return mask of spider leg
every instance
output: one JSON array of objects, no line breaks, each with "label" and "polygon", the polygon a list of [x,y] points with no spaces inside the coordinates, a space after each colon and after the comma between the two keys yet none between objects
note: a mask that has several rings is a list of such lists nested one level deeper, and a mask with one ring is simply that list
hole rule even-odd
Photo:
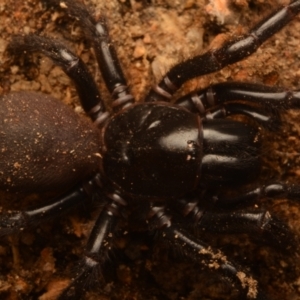
[{"label": "spider leg", "polygon": [[249,205],[257,203],[261,198],[266,197],[274,199],[277,198],[285,198],[289,200],[298,201],[300,200],[300,186],[295,184],[290,184],[290,185],[282,183],[275,183],[259,187],[239,195],[237,197],[227,198],[218,197],[217,202],[217,206],[222,207],[235,206],[239,204]]},{"label": "spider leg", "polygon": [[77,268],[76,274],[70,285],[63,291],[58,298],[58,300],[63,300],[80,299],[83,294],[84,294],[88,284],[95,279],[94,277],[99,277],[100,273],[100,268],[108,257],[107,254],[112,246],[113,233],[114,233],[117,222],[120,215],[120,211],[126,203],[121,197],[116,194],[112,194],[107,196],[107,203],[98,217],[91,233],[86,247],[84,256]]},{"label": "spider leg", "polygon": [[253,236],[259,240],[264,242],[268,245],[272,245],[279,248],[284,251],[290,251],[290,249],[296,249],[297,243],[295,239],[295,235],[291,232],[290,228],[276,218],[274,218],[267,210],[255,210],[233,210],[220,212],[206,211],[196,225],[197,229],[204,230],[208,232],[222,234],[232,234],[247,233],[250,237]]},{"label": "spider leg", "polygon": [[47,220],[47,219],[54,218],[64,213],[73,208],[77,205],[82,204],[87,197],[92,197],[99,187],[99,178],[97,174],[96,176],[89,180],[77,186],[72,190],[63,195],[58,197],[51,200],[45,205],[33,207],[29,209],[23,211],[19,210],[11,210],[0,214],[0,236],[8,235],[21,230],[24,228],[31,226],[36,225]]},{"label": "spider leg", "polygon": [[230,281],[238,290],[240,294],[239,299],[255,299],[260,300],[267,299],[263,292],[259,289],[257,281],[253,277],[242,270],[236,265],[228,261],[225,255],[221,251],[217,251],[212,248],[182,229],[178,224],[172,223],[170,218],[165,213],[163,207],[154,207],[151,208],[149,223],[150,228],[158,229],[157,230],[161,238],[173,248],[177,247],[184,256],[198,263],[205,263],[206,267],[211,268],[215,268],[221,272],[224,278]]},{"label": "spider leg", "polygon": [[197,202],[186,199],[181,199],[178,203],[177,209],[184,213],[185,216],[192,219],[193,226],[215,233],[226,233],[230,234],[235,233],[256,233],[261,238],[267,242],[279,246],[282,250],[295,249],[296,245],[295,235],[291,233],[290,229],[280,221],[271,216],[269,212],[265,210],[241,209],[238,210],[239,205],[244,206],[258,203],[262,197],[277,198],[286,198],[290,200],[300,200],[300,186],[296,185],[288,185],[280,183],[276,183],[260,187],[254,189],[234,197],[227,198],[215,197],[215,205],[216,209],[221,209],[220,211],[210,210],[204,210],[199,208]]},{"label": "spider leg", "polygon": [[238,82],[233,82],[229,83],[224,83],[216,84],[204,89],[182,97],[177,100],[175,104],[182,106],[191,111],[203,115],[207,109],[215,106],[222,105],[227,102],[234,101],[244,101],[261,106],[270,110],[296,108],[300,108],[300,91],[295,91],[283,90],[276,87],[272,87],[264,85],[255,84]]},{"label": "spider leg", "polygon": [[193,78],[217,71],[229,65],[239,61],[247,57],[256,51],[260,45],[273,35],[280,30],[296,16],[300,10],[300,0],[294,1],[288,5],[272,13],[247,33],[232,40],[227,42],[221,48],[211,50],[205,53],[186,60],[172,67],[158,84],[158,85],[151,89],[145,100],[147,101],[169,101],[175,91],[181,87],[184,82]]},{"label": "spider leg", "polygon": [[85,111],[97,125],[102,124],[102,122],[106,120],[109,114],[106,111],[97,86],[91,74],[82,60],[73,53],[64,45],[52,39],[31,34],[22,36],[18,35],[13,37],[8,47],[8,51],[15,54],[26,53],[39,52],[50,58],[55,64],[60,66],[63,70],[74,82],[82,106]]},{"label": "spider leg", "polygon": [[54,0],[50,0],[48,1],[59,5],[66,10],[70,17],[75,18],[79,23],[86,37],[91,43],[94,49],[95,53],[102,76],[109,91],[113,97],[112,107],[117,110],[124,108],[134,103],[133,96],[128,91],[127,83],[119,62],[116,51],[110,39],[106,22],[104,17],[101,17],[97,22],[93,17],[86,7],[81,3],[70,0],[64,0],[62,5],[60,5],[60,1]]},{"label": "spider leg", "polygon": [[0,236],[8,235],[21,230],[24,228],[43,222],[48,219],[56,217],[83,202],[86,197],[86,193],[83,191],[82,187],[77,187],[72,191],[58,198],[53,199],[45,205],[36,207],[23,211],[16,210],[12,211],[6,212],[0,215]]},{"label": "spider leg", "polygon": [[226,103],[220,107],[207,111],[203,117],[206,119],[215,119],[224,118],[228,116],[235,115],[244,115],[248,117],[253,119],[265,128],[267,128],[274,131],[277,130],[281,122],[279,115],[273,113],[267,114],[263,109],[258,107],[254,107],[248,104],[242,103]]}]

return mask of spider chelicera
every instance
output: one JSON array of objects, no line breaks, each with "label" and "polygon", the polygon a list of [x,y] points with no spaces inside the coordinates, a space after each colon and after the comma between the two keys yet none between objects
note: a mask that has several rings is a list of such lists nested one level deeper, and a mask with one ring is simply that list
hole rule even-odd
[{"label": "spider chelicera", "polygon": [[[274,87],[238,82],[217,84],[177,99],[174,104],[170,104],[174,93],[187,81],[196,77],[217,71],[250,55],[267,39],[289,22],[300,11],[300,1],[296,1],[272,14],[245,35],[227,42],[220,48],[186,60],[172,67],[158,84],[146,95],[144,103],[136,104],[129,91],[114,49],[110,41],[107,28],[104,19],[95,21],[84,5],[68,0],[59,2],[70,16],[77,19],[83,31],[93,47],[105,83],[113,99],[111,103],[112,112],[107,111],[95,82],[84,63],[64,45],[52,39],[35,35],[15,36],[8,47],[11,52],[40,52],[52,59],[74,81],[83,109],[94,123],[82,119],[58,101],[46,95],[29,92],[13,93],[2,96],[1,114],[4,121],[1,128],[1,172],[0,184],[5,190],[26,192],[64,189],[65,193],[45,205],[22,211],[4,212],[0,218],[0,235],[9,234],[59,214],[81,203],[87,198],[96,197],[103,206],[88,240],[84,256],[70,285],[62,293],[58,299],[69,299],[80,298],[85,289],[86,280],[106,261],[107,254],[113,246],[113,237],[119,220],[130,207],[136,208],[140,219],[146,220],[150,230],[155,231],[167,244],[178,249],[186,258],[214,269],[239,290],[241,299],[266,299],[257,282],[247,270],[232,262],[221,252],[202,242],[201,237],[193,233],[191,227],[215,233],[256,233],[287,249],[293,239],[287,227],[274,218],[266,210],[249,208],[240,209],[240,204],[252,206],[263,196],[295,199],[300,197],[300,186],[272,183],[245,191],[234,197],[222,197],[219,192],[222,188],[247,183],[256,178],[261,166],[260,157],[263,138],[260,127],[271,129],[280,121],[276,110],[300,107],[299,91],[284,91]],[[236,120],[226,117],[240,115],[246,118]]]}]

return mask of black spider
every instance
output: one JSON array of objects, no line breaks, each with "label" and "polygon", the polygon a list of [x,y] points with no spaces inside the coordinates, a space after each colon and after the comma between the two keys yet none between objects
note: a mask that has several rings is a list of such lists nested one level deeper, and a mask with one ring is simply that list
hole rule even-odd
[{"label": "black spider", "polygon": [[[266,299],[257,282],[247,271],[227,259],[225,255],[202,242],[197,235],[191,233],[191,226],[214,233],[257,233],[283,248],[289,248],[293,238],[288,228],[271,216],[268,211],[259,209],[244,209],[265,196],[298,199],[300,195],[300,186],[276,183],[260,186],[233,197],[220,196],[223,187],[237,186],[255,179],[260,171],[261,143],[264,137],[259,127],[271,128],[279,122],[277,111],[284,108],[300,108],[300,91],[284,91],[274,87],[245,83],[218,84],[185,96],[170,104],[173,94],[187,80],[219,70],[250,55],[267,39],[289,22],[300,10],[300,1],[295,1],[273,13],[245,35],[227,42],[220,48],[186,60],[174,66],[148,94],[144,103],[136,104],[128,89],[114,49],[110,41],[104,19],[96,21],[82,4],[66,0],[60,3],[70,16],[77,19],[88,40],[92,43],[102,76],[112,96],[112,112],[106,110],[95,82],[84,63],[65,46],[53,40],[35,35],[15,36],[7,49],[13,52],[40,52],[52,59],[74,82],[83,108],[94,124],[79,117],[74,112],[58,101],[48,96],[30,92],[12,93],[2,96],[1,108],[2,122],[1,129],[0,184],[5,190],[23,192],[61,190],[68,191],[44,206],[22,211],[10,211],[0,215],[0,235],[9,234],[58,214],[82,202],[87,198],[95,197],[101,201],[103,208],[93,228],[77,273],[71,284],[62,292],[59,299],[79,299],[83,293],[87,278],[105,262],[106,254],[113,246],[113,238],[118,222],[128,207],[138,207],[139,218],[146,220],[150,230],[154,230],[168,244],[177,248],[189,259],[215,269],[239,290],[241,299]],[[235,120],[226,116],[242,115],[247,118]],[[56,4],[60,1],[48,0]]]}]

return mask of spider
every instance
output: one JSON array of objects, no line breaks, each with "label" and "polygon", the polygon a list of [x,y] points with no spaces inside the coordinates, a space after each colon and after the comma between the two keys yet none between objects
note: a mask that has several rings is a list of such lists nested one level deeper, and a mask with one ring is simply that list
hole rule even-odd
[{"label": "spider", "polygon": [[[186,259],[203,264],[219,273],[239,291],[241,299],[268,299],[257,282],[248,271],[202,241],[200,236],[193,233],[191,227],[213,233],[257,233],[283,248],[289,247],[292,239],[289,229],[265,210],[249,208],[262,197],[285,197],[289,199],[299,199],[300,187],[276,182],[241,192],[238,196],[224,197],[221,193],[222,189],[247,183],[255,179],[260,170],[261,145],[264,139],[260,126],[271,130],[279,121],[277,110],[299,107],[299,91],[284,91],[277,88],[254,84],[237,82],[217,84],[184,96],[171,103],[174,94],[187,80],[217,71],[250,55],[267,39],[289,22],[300,11],[300,1],[295,1],[271,14],[247,34],[225,43],[222,47],[183,61],[171,68],[157,85],[149,91],[143,103],[137,104],[129,91],[104,19],[95,20],[84,5],[70,0],[65,0],[59,4],[68,14],[79,22],[81,28],[93,47],[103,79],[112,97],[111,106],[112,112],[106,109],[94,79],[83,62],[63,44],[49,38],[36,35],[14,36],[7,49],[17,54],[23,52],[40,52],[53,60],[74,81],[83,109],[93,122],[81,118],[63,104],[49,96],[31,92],[10,93],[2,96],[1,114],[4,121],[1,128],[1,172],[0,184],[4,190],[22,192],[64,190],[62,194],[44,205],[23,210],[3,212],[0,217],[0,235],[6,235],[60,214],[81,203],[87,198],[96,198],[103,206],[88,240],[84,256],[71,283],[60,295],[58,299],[79,299],[85,290],[85,283],[105,262],[108,253],[114,245],[113,238],[119,222],[127,210],[136,209],[139,219],[145,220],[149,230],[153,231],[172,247],[178,248]],[[226,117],[238,115],[245,117],[237,120]],[[57,5],[59,1],[52,0],[53,4]]]}]

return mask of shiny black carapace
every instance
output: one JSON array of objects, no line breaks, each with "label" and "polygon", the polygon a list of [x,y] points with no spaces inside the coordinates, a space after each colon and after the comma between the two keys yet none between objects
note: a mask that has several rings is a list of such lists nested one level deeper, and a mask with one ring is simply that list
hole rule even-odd
[{"label": "shiny black carapace", "polygon": [[68,107],[49,96],[31,92],[10,93],[1,97],[1,119],[0,184],[5,190],[23,192],[63,190],[64,194],[44,205],[23,211],[4,212],[0,216],[0,235],[8,234],[61,213],[91,197],[98,199],[103,205],[89,239],[81,265],[71,284],[62,292],[59,299],[80,299],[87,279],[107,258],[106,252],[113,246],[112,237],[119,219],[133,206],[141,206],[140,217],[171,246],[178,247],[187,258],[214,268],[239,289],[241,299],[267,299],[257,283],[248,272],[229,260],[219,251],[212,248],[201,241],[201,236],[194,234],[191,227],[217,233],[258,233],[284,248],[289,248],[292,235],[287,227],[262,209],[241,209],[241,204],[253,205],[261,197],[273,197],[284,196],[289,199],[300,198],[300,186],[271,183],[241,193],[233,198],[221,196],[220,189],[240,186],[255,179],[260,171],[261,144],[264,140],[261,128],[271,130],[280,123],[278,110],[300,107],[300,92],[284,90],[262,85],[236,82],[217,84],[172,101],[174,93],[187,81],[196,77],[217,71],[250,55],[266,40],[288,23],[300,10],[300,0],[296,1],[274,12],[246,34],[225,43],[222,47],[188,59],[172,67],[157,85],[150,90],[143,103],[136,103],[129,91],[109,35],[104,19],[95,20],[84,5],[72,0],[48,0],[47,2],[66,10],[68,15],[77,20],[86,37],[92,45],[105,83],[112,97],[111,110],[106,109],[96,84],[85,64],[63,44],[51,39],[35,35],[15,36],[7,48],[11,53],[40,52],[53,60],[74,81],[83,109],[93,122],[77,115]]}]

